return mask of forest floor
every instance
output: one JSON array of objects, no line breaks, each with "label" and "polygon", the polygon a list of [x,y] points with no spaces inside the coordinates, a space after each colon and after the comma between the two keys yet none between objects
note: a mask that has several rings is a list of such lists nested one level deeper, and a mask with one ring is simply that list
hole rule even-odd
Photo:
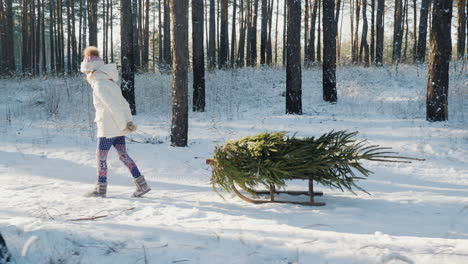
[{"label": "forest floor", "polygon": [[[86,198],[82,195],[91,189],[96,179],[95,147],[96,143],[91,91],[83,77],[0,80],[0,229],[17,263],[83,263],[331,263],[468,263],[468,74],[464,66],[455,64],[451,70],[449,102],[449,122],[430,123],[425,121],[426,67],[407,66],[374,68],[342,67],[338,68],[338,103],[333,105],[322,102],[321,73],[319,68],[303,71],[303,116],[285,115],[285,71],[280,69],[248,69],[212,72],[207,75],[207,113],[189,113],[189,146],[185,148],[170,147],[169,134],[171,118],[171,75],[138,74],[136,85],[139,132],[128,136],[129,153],[154,189],[143,198],[129,198],[134,187],[129,173],[112,150],[109,156],[109,179],[108,198]],[[301,136],[317,136],[332,130],[360,131],[357,138],[367,140],[371,144],[391,147],[401,155],[427,159],[409,164],[364,163],[374,174],[357,184],[371,193],[342,191],[320,186],[315,187],[325,193],[316,200],[327,203],[323,208],[284,204],[251,205],[230,194],[221,191],[223,198],[212,190],[210,182],[211,171],[204,161],[211,156],[215,146],[227,140],[266,131],[284,131]],[[288,184],[289,189],[306,189],[307,182],[293,181]],[[105,216],[94,220],[72,221],[78,218]],[[22,250],[25,244],[30,248],[23,257]]]}]

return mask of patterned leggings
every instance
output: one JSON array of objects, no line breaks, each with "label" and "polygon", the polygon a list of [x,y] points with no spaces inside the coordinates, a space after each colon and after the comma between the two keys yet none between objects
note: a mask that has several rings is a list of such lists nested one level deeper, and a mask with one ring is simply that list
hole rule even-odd
[{"label": "patterned leggings", "polygon": [[108,152],[113,145],[118,154],[121,161],[127,166],[131,173],[134,178],[136,178],[141,175],[139,170],[135,163],[128,155],[126,151],[125,136],[118,136],[120,137],[107,138],[103,137],[99,138],[98,143],[97,157],[98,163],[98,181],[103,183],[107,182],[107,160]]}]

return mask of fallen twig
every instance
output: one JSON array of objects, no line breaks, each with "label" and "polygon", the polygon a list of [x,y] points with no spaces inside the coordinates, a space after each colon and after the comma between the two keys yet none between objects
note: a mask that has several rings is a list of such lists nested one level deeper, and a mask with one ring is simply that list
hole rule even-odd
[{"label": "fallen twig", "polygon": [[[80,218],[72,219],[68,219],[68,221],[79,221],[94,220],[103,218],[114,215],[115,214],[108,213],[110,214],[101,215],[90,217]],[[134,207],[130,208],[124,210],[119,211],[121,212],[124,212],[133,210],[136,208]]]}]

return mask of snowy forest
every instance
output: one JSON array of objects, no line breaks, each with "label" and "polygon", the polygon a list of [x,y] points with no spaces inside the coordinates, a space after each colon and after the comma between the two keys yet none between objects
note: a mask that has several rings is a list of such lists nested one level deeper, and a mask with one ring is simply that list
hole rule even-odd
[{"label": "snowy forest", "polygon": [[53,0],[0,0],[0,264],[149,263],[407,263],[468,263],[468,27],[468,2],[464,0]]}]

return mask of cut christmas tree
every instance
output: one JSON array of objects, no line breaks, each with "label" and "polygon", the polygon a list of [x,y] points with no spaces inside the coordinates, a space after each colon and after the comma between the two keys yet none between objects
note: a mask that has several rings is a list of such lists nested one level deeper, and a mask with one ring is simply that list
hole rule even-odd
[{"label": "cut christmas tree", "polygon": [[[313,192],[313,181],[325,186],[352,191],[356,190],[366,191],[357,185],[357,181],[368,177],[373,172],[363,167],[362,161],[395,162],[409,163],[413,160],[421,160],[414,158],[399,156],[389,148],[376,145],[370,145],[364,140],[354,139],[358,132],[338,131],[333,131],[316,138],[312,137],[300,138],[287,136],[287,132],[266,133],[245,137],[239,140],[229,141],[215,148],[213,158],[206,161],[212,168],[211,182],[214,190],[223,189],[229,192],[233,192],[248,202],[257,203],[275,202],[280,203],[291,203],[311,205],[324,205],[324,203],[314,203],[314,196],[322,194]],[[300,192],[276,191],[286,187],[286,181],[295,179],[309,180],[309,192]],[[310,202],[276,201],[274,195],[278,193],[299,194],[309,194]],[[258,200],[249,198],[237,190],[236,185],[252,195],[270,193],[270,200]],[[257,191],[258,186],[263,186],[267,188],[267,192]]]}]

